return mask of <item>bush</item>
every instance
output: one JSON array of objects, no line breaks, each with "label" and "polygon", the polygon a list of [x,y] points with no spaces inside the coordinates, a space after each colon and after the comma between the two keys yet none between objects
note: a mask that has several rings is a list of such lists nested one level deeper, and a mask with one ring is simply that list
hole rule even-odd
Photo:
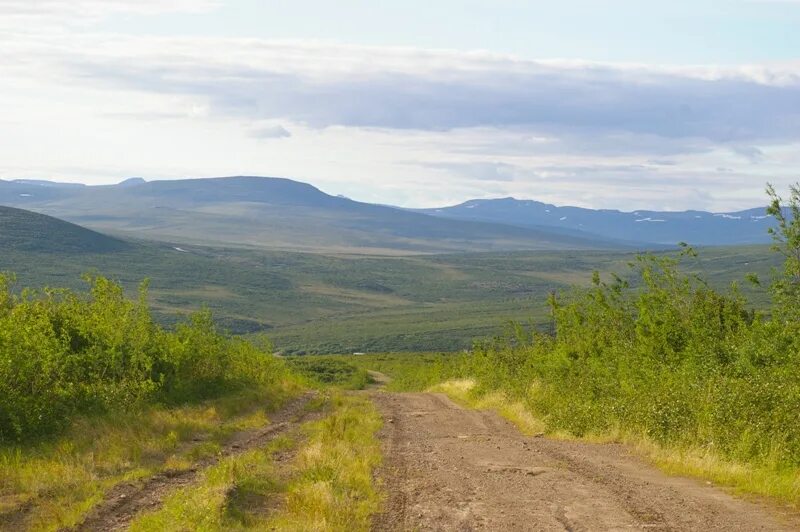
[{"label": "bush", "polygon": [[147,287],[143,283],[137,301],[126,298],[120,285],[101,277],[87,278],[89,289],[87,293],[47,289],[40,292],[24,289],[19,296],[12,293],[12,276],[0,276],[0,441],[20,440],[49,435],[68,424],[75,414],[105,412],[117,409],[127,409],[146,402],[179,402],[204,399],[243,386],[270,385],[282,376],[283,366],[265,349],[260,349],[241,340],[229,338],[217,332],[209,311],[200,311],[170,333],[155,324],[146,303]]},{"label": "bush", "polygon": [[[713,291],[701,279],[681,273],[679,257],[673,259],[642,254],[633,265],[633,286],[618,276],[606,284],[596,275],[591,290],[550,297],[554,332],[527,335],[519,331],[503,339],[477,346],[466,371],[478,380],[479,390],[502,390],[515,399],[521,399],[554,430],[563,430],[579,436],[618,430],[641,435],[665,445],[708,449],[730,459],[779,468],[800,466],[800,290],[800,190],[793,188],[789,216],[784,218],[780,200],[770,188],[773,203],[769,212],[777,217],[776,246],[786,257],[786,269],[771,283],[774,305],[768,314],[759,315],[749,310],[734,285],[726,295]],[[681,255],[694,254],[687,246]]]},{"label": "bush", "polygon": [[345,360],[328,356],[316,356],[306,355],[297,357],[290,357],[285,359],[289,367],[296,372],[308,378],[312,381],[324,385],[332,385],[339,386],[345,389],[358,390],[366,388],[369,382],[369,377],[367,371]]}]

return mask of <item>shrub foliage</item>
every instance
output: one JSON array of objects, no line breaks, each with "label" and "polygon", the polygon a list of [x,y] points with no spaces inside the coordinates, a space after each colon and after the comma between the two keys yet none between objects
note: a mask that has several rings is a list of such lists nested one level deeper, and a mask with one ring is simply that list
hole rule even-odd
[{"label": "shrub foliage", "polygon": [[595,275],[592,289],[550,297],[553,331],[528,334],[520,328],[506,338],[477,346],[465,372],[477,378],[481,390],[503,390],[516,399],[525,400],[534,412],[544,418],[549,428],[579,435],[617,431],[642,435],[665,445],[704,448],[731,459],[773,467],[795,467],[800,465],[800,274],[800,190],[793,187],[788,209],[783,208],[772,187],[768,189],[772,202],[768,210],[780,223],[774,234],[776,249],[786,257],[785,271],[777,272],[770,288],[774,303],[768,313],[751,312],[734,286],[724,295],[713,290],[699,278],[681,272],[680,261],[694,252],[686,246],[677,259],[642,254],[631,266],[634,271],[631,284],[617,276],[606,282]]},{"label": "shrub foliage", "polygon": [[107,412],[153,402],[174,403],[204,399],[235,388],[276,384],[283,374],[283,367],[265,348],[218,333],[208,310],[200,311],[171,331],[164,330],[153,321],[146,302],[147,292],[146,282],[141,286],[138,300],[127,299],[120,285],[102,277],[86,277],[90,288],[86,293],[49,289],[41,291],[24,290],[18,295],[12,289],[13,277],[0,275],[0,441],[13,441],[49,435],[68,424],[76,414]]}]

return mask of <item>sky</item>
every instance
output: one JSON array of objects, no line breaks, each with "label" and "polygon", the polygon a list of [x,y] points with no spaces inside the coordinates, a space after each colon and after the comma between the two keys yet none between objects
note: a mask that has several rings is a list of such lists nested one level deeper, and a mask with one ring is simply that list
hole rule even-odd
[{"label": "sky", "polygon": [[597,208],[730,211],[762,204],[767,181],[783,190],[800,176],[800,0],[579,0],[539,1],[507,0],[336,0],[0,0],[0,179],[42,179],[103,185],[136,176],[149,180],[234,175],[281,176],[309,182],[327,192],[363,201],[418,207],[444,206],[475,198],[512,197]]}]

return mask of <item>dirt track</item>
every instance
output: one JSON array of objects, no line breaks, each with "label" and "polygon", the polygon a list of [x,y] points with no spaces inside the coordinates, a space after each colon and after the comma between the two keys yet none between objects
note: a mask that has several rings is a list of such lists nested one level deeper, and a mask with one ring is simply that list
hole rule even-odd
[{"label": "dirt track", "polygon": [[191,469],[162,473],[149,478],[139,483],[125,483],[115,487],[76,530],[82,531],[105,531],[126,529],[138,513],[159,508],[165,497],[177,489],[195,482],[199,473],[225,457],[235,455],[263,445],[313,415],[304,408],[314,394],[307,393],[291,402],[272,416],[272,423],[256,430],[238,433],[223,447],[220,453],[199,463]]},{"label": "dirt track", "polygon": [[524,437],[511,424],[494,414],[463,409],[441,394],[394,394],[377,392],[372,395],[384,414],[385,465],[381,475],[389,496],[386,512],[376,519],[373,530],[534,530],[538,531],[637,530],[759,531],[800,530],[798,517],[779,514],[758,504],[738,499],[706,483],[664,475],[630,454],[624,446],[591,444]]}]

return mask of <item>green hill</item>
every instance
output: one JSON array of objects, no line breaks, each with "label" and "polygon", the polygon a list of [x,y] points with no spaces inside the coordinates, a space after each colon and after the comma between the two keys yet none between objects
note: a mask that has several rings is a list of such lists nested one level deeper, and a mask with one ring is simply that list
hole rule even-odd
[{"label": "green hill", "polygon": [[[189,311],[208,305],[220,326],[239,334],[264,332],[283,353],[374,352],[392,350],[455,350],[469,347],[473,339],[498,335],[510,320],[548,324],[546,302],[549,292],[590,281],[592,271],[625,273],[633,255],[629,252],[605,251],[544,251],[380,257],[311,254],[235,247],[215,247],[143,241],[130,242],[122,251],[77,253],[52,251],[48,248],[64,249],[55,238],[29,246],[0,244],[0,271],[16,272],[18,286],[56,286],[82,288],[81,274],[94,270],[121,282],[133,295],[139,282],[150,278],[150,302],[160,322],[170,324]],[[755,272],[765,278],[777,263],[767,246],[704,249],[693,269],[721,288],[744,278],[745,272]],[[757,288],[745,283],[740,288],[757,302],[762,295],[753,292]]]},{"label": "green hill", "polygon": [[0,252],[40,251],[58,253],[107,253],[126,249],[129,245],[122,241],[65,221],[41,214],[15,208],[0,206]]},{"label": "green hill", "polygon": [[579,249],[621,249],[628,245],[577,231],[568,233],[550,228],[522,227],[479,221],[452,220],[385,206],[369,204],[329,195],[310,185],[286,179],[241,176],[236,177],[144,182],[135,179],[111,186],[81,186],[22,181],[0,181],[0,203],[38,211],[103,232],[182,244],[238,246],[318,253],[352,253],[364,255],[402,255],[484,251]]}]

